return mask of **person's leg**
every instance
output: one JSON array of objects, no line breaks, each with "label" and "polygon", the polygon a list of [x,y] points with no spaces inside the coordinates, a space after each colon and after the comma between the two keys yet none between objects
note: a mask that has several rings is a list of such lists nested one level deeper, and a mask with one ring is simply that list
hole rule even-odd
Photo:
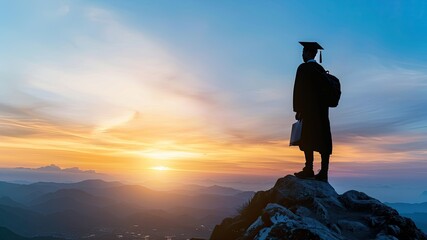
[{"label": "person's leg", "polygon": [[319,180],[327,182],[328,180],[328,175],[329,163],[330,155],[328,154],[321,154],[321,169],[320,171],[315,177],[316,180]]},{"label": "person's leg", "polygon": [[296,176],[300,178],[312,178],[314,177],[313,166],[314,156],[313,151],[304,151],[305,157],[306,163],[305,161],[305,166],[302,171],[299,172],[294,174]]},{"label": "person's leg", "polygon": [[304,151],[305,157],[305,165],[304,169],[313,171],[314,154],[313,151]]},{"label": "person's leg", "polygon": [[321,154],[321,172],[322,170],[327,173],[328,173],[329,168],[329,164],[330,156],[329,154]]}]

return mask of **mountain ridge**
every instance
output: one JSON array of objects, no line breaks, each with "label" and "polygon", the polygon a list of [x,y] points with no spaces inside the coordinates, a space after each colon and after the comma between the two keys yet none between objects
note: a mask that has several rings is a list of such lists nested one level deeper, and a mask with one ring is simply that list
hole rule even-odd
[{"label": "mountain ridge", "polygon": [[51,236],[72,239],[78,239],[89,236],[93,239],[115,239],[117,234],[123,235],[123,239],[134,239],[139,237],[134,234],[143,234],[153,236],[149,239],[162,239],[168,235],[179,235],[176,240],[184,240],[193,236],[208,238],[215,224],[226,216],[233,214],[240,205],[249,199],[252,193],[236,190],[236,194],[232,194],[234,190],[222,186],[208,187],[201,187],[187,192],[154,190],[140,185],[129,185],[116,182],[107,182],[100,180],[89,180],[75,183],[40,182],[31,184],[20,184],[0,182],[0,225],[21,236],[29,237],[44,236]]},{"label": "mountain ridge", "polygon": [[0,226],[0,239],[5,240],[66,240],[61,238],[42,236],[44,237],[32,237],[30,238],[24,237],[13,232],[7,228],[3,227]]}]

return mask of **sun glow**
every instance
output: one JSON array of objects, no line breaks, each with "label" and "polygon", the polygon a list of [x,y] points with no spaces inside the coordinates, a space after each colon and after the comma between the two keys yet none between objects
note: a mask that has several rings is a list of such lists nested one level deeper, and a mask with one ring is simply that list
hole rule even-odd
[{"label": "sun glow", "polygon": [[156,166],[149,169],[160,171],[164,171],[171,170],[169,167],[161,166]]},{"label": "sun glow", "polygon": [[138,152],[138,154],[149,159],[165,160],[176,159],[183,159],[196,158],[202,156],[202,154],[193,152],[181,151],[175,151],[155,150],[151,150],[149,151],[142,151]]}]

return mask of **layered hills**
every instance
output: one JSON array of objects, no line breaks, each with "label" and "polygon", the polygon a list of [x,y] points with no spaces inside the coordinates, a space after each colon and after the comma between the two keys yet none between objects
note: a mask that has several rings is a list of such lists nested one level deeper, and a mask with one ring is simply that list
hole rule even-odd
[{"label": "layered hills", "polygon": [[[117,182],[106,182],[99,180],[91,180],[75,183],[56,183],[46,182],[30,184],[17,184],[0,182],[0,239],[17,239],[21,240],[34,239],[148,239],[152,240],[170,238],[175,240],[212,238],[212,240],[244,239],[301,239],[312,240],[371,239],[380,240],[413,239],[424,240],[427,236],[417,228],[422,227],[424,204],[383,203],[360,192],[352,190],[339,195],[330,184],[312,180],[302,180],[290,175],[279,179],[271,190],[254,193],[214,185],[209,187],[194,185],[188,185],[173,191],[157,191],[138,185],[128,185]],[[408,216],[422,224],[417,227],[412,220],[404,216]]]},{"label": "layered hills", "polygon": [[88,180],[83,182],[73,183],[56,183],[46,182],[30,184],[16,184],[4,182],[0,182],[0,226],[5,234],[11,237],[1,239],[14,239],[12,234],[16,234],[16,239],[29,239],[40,236],[49,236],[67,239],[143,239],[146,235],[149,240],[163,239],[167,236],[176,236],[172,239],[180,240],[195,237],[208,238],[215,224],[228,215],[235,214],[237,208],[253,196],[253,192],[246,192],[218,186],[203,187],[199,186],[188,187],[185,191],[157,191],[138,185],[128,185],[117,182],[106,182],[99,180]]}]

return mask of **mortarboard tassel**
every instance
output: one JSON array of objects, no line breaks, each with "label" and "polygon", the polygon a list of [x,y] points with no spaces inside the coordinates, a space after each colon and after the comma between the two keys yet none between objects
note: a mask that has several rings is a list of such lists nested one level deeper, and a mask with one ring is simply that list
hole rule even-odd
[{"label": "mortarboard tassel", "polygon": [[322,52],[320,50],[319,62],[322,63]]}]

